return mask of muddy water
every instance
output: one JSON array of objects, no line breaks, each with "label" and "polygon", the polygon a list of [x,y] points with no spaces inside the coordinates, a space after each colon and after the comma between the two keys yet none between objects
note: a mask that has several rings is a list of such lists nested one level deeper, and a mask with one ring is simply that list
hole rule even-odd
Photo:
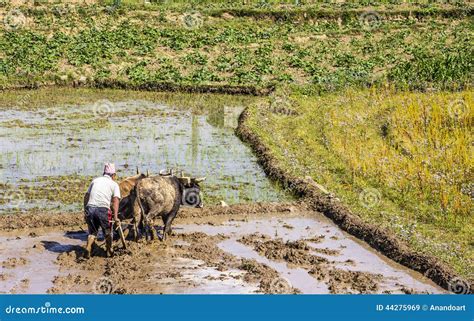
[{"label": "muddy water", "polygon": [[2,276],[2,282],[0,282],[0,293],[21,293],[38,294],[45,293],[52,285],[52,280],[58,275],[62,275],[59,271],[59,267],[55,264],[58,254],[69,251],[78,245],[83,243],[81,239],[71,238],[61,232],[53,231],[37,237],[26,235],[19,236],[12,233],[7,236],[0,236],[0,276]]},{"label": "muddy water", "polygon": [[311,213],[311,217],[255,219],[244,222],[228,222],[223,225],[185,225],[181,226],[184,232],[201,232],[211,235],[223,234],[231,237],[217,245],[228,253],[249,259],[254,259],[261,263],[265,264],[276,270],[294,287],[304,293],[329,293],[327,286],[308,275],[308,271],[300,268],[289,268],[286,263],[275,262],[263,257],[251,248],[237,241],[241,236],[257,233],[279,238],[285,241],[291,241],[302,240],[322,236],[322,241],[315,243],[308,242],[315,250],[335,250],[338,254],[331,255],[323,254],[318,251],[313,251],[316,255],[325,257],[332,261],[334,267],[349,270],[366,272],[383,275],[383,281],[379,286],[379,292],[399,290],[402,286],[421,292],[438,293],[444,291],[433,283],[419,274],[398,264],[378,253],[361,241],[342,231],[325,217],[319,214]]},{"label": "muddy water", "polygon": [[[251,259],[275,271],[278,276],[269,282],[282,282],[301,293],[331,293],[328,283],[312,276],[309,270],[320,267],[294,264],[266,257],[252,247],[241,242],[242,236],[265,235],[268,240],[305,241],[310,247],[309,253],[328,259],[322,268],[330,270],[340,269],[367,273],[377,285],[377,289],[363,293],[440,293],[445,292],[425,277],[384,257],[358,240],[343,232],[319,213],[298,211],[255,215],[240,214],[230,217],[211,216],[202,218],[190,218],[179,220],[174,228],[175,233],[170,243],[165,247],[158,241],[148,253],[143,253],[143,248],[128,258],[119,256],[116,262],[138,261],[141,270],[137,271],[127,263],[118,266],[110,265],[109,269],[121,271],[128,277],[115,279],[109,275],[113,282],[124,282],[122,286],[128,293],[251,293],[262,292],[258,281],[246,281],[247,271],[239,268],[238,260]],[[12,233],[0,237],[0,278],[0,292],[13,293],[43,293],[55,287],[55,293],[83,293],[94,292],[94,284],[102,275],[105,266],[112,263],[106,259],[99,257],[90,265],[72,260],[66,265],[59,264],[56,259],[59,254],[72,251],[85,241],[86,233],[66,233],[53,230],[43,230],[32,235],[24,234],[17,237]],[[199,250],[191,247],[215,239]],[[349,288],[336,293],[360,293]],[[76,280],[87,280],[84,286],[75,285]],[[187,237],[196,233],[205,233],[194,239]],[[367,282],[356,278],[348,282],[361,283]],[[62,278],[73,281],[68,286],[66,281],[56,282]],[[149,271],[144,279],[142,271]],[[219,255],[213,247],[223,252]],[[12,265],[11,258],[16,258]],[[144,248],[150,249],[150,244]]]},{"label": "muddy water", "polygon": [[227,271],[220,271],[211,266],[206,266],[203,261],[178,258],[173,262],[173,266],[180,270],[181,274],[179,280],[175,278],[160,278],[157,283],[162,284],[163,293],[188,294],[248,294],[258,292],[258,287],[254,284],[248,284],[242,281],[243,272],[236,269],[230,269]]},{"label": "muddy water", "polygon": [[[20,184],[30,189],[18,194],[13,201],[0,203],[0,213],[15,209],[25,210],[33,208],[47,209],[76,210],[80,209],[80,201],[76,200],[73,204],[62,204],[52,197],[47,200],[41,198],[41,188],[50,181],[59,186],[64,183],[65,189],[77,184],[66,184],[65,180],[89,179],[100,174],[104,162],[112,161],[117,164],[122,177],[134,174],[135,167],[155,173],[164,168],[179,168],[190,174],[208,177],[204,187],[204,195],[209,202],[216,203],[220,201],[231,203],[284,200],[290,198],[267,179],[256,163],[256,159],[249,148],[243,144],[234,134],[238,116],[244,107],[237,105],[219,106],[199,111],[173,108],[161,103],[139,100],[113,102],[100,100],[93,104],[60,106],[27,110],[0,109],[0,182],[15,186]],[[31,193],[40,196],[31,198]]]}]

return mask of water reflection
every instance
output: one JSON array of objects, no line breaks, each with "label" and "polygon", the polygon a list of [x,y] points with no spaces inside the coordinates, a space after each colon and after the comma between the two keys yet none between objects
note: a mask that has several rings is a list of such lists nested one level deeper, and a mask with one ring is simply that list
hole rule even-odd
[{"label": "water reflection", "polygon": [[266,178],[250,149],[241,142],[234,134],[238,116],[242,110],[243,106],[214,106],[206,112],[171,108],[165,105],[148,101],[133,100],[107,103],[108,114],[102,115],[93,112],[95,104],[79,106],[66,106],[49,109],[45,114],[44,110],[19,111],[15,110],[0,110],[0,118],[7,121],[0,123],[0,175],[2,183],[17,184],[24,180],[35,180],[41,177],[56,177],[70,175],[85,177],[98,175],[104,162],[113,161],[118,165],[120,176],[129,176],[138,167],[143,171],[148,170],[153,174],[164,168],[180,168],[193,175],[209,177],[204,188],[206,196],[215,200],[219,199],[228,203],[266,201],[281,201],[289,198]]},{"label": "water reflection", "polygon": [[238,118],[240,114],[245,108],[242,106],[220,106],[216,108],[209,112],[207,119],[207,122],[211,125],[218,128],[222,128],[233,129],[237,128],[238,124]]}]

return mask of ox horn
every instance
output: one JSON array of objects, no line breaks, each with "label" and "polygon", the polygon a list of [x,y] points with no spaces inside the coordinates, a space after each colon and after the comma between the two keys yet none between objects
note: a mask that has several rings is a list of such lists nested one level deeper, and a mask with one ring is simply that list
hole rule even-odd
[{"label": "ox horn", "polygon": [[149,170],[147,168],[146,175],[148,178],[149,176]]},{"label": "ox horn", "polygon": [[189,177],[179,177],[178,180],[186,186],[190,186],[191,184],[191,178]]},{"label": "ox horn", "polygon": [[163,169],[159,171],[159,175],[164,176],[168,176],[172,175],[172,170],[168,169]]},{"label": "ox horn", "polygon": [[136,168],[136,174],[139,175],[140,173],[138,166]]},{"label": "ox horn", "polygon": [[204,181],[206,178],[207,177],[201,177],[199,178],[195,178],[195,182],[199,183],[200,182]]}]

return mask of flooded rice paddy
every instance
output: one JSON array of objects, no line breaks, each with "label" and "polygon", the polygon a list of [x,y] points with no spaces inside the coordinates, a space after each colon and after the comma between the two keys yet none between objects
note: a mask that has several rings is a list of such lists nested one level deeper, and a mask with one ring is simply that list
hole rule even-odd
[{"label": "flooded rice paddy", "polygon": [[223,201],[229,204],[247,202],[284,200],[289,198],[266,178],[250,149],[241,142],[234,134],[238,118],[245,105],[228,96],[222,103],[208,95],[188,96],[189,103],[195,107],[177,106],[172,96],[161,102],[157,99],[151,101],[141,97],[112,101],[113,92],[88,103],[80,104],[46,105],[36,102],[29,106],[25,101],[21,107],[0,106],[0,178],[4,188],[0,211],[39,209],[78,210],[83,192],[91,178],[100,174],[105,162],[116,162],[121,177],[133,175],[137,167],[144,172],[148,170],[151,174],[157,174],[159,170],[172,168],[184,170],[188,174],[207,177],[204,187],[205,203],[217,203]]},{"label": "flooded rice paddy", "polygon": [[[26,221],[35,222],[20,230],[0,231],[0,293],[439,293],[444,291],[424,276],[393,262],[341,230],[321,214],[310,210],[271,183],[258,165],[252,152],[234,134],[239,114],[247,104],[256,102],[257,98],[230,97],[221,95],[196,95],[152,94],[118,91],[66,90],[60,93],[43,90],[31,92],[10,92],[0,97],[0,214],[23,212]],[[67,231],[71,224],[38,224],[46,212],[52,223],[68,219],[63,213],[70,210],[77,219],[83,194],[91,179],[101,173],[103,162],[116,162],[120,177],[132,176],[137,168],[155,175],[162,169],[176,168],[194,176],[207,176],[203,188],[205,209],[178,213],[173,235],[168,242],[128,242],[128,251],[121,250],[120,242],[115,243],[116,256],[105,259],[103,239],[99,241],[90,260],[84,260],[82,247],[87,237],[83,221],[75,219],[74,227]]]}]

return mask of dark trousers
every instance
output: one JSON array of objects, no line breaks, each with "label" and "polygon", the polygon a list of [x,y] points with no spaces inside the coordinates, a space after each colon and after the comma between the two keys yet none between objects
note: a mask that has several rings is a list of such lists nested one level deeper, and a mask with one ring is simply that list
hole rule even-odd
[{"label": "dark trousers", "polygon": [[97,236],[100,227],[102,228],[104,235],[107,236],[111,234],[111,225],[112,225],[111,221],[112,217],[110,209],[104,207],[86,206],[86,213],[85,217],[88,228],[89,234],[92,235]]}]

